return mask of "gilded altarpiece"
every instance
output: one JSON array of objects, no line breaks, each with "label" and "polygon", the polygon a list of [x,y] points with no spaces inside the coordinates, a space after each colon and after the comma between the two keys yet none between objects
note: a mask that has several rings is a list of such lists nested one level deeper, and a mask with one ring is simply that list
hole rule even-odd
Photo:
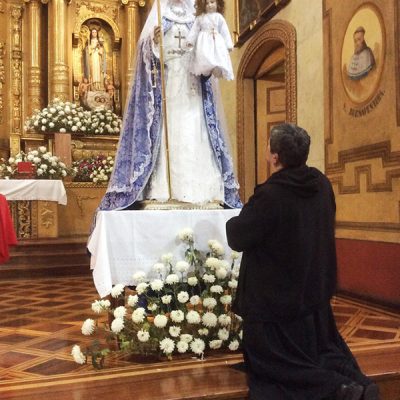
[{"label": "gilded altarpiece", "polygon": [[[88,78],[94,96],[100,103],[109,98],[109,105],[116,114],[122,114],[132,72],[133,59],[141,28],[152,1],[138,0],[0,0],[0,157],[5,157],[43,144],[48,145],[52,142],[44,133],[26,132],[24,128],[25,120],[37,109],[43,108],[55,97],[68,101],[82,104],[82,84]],[[33,238],[42,236],[53,237],[59,226],[68,227],[60,232],[64,237],[89,232],[89,222],[78,228],[66,223],[72,220],[80,221],[83,209],[87,215],[92,215],[105,191],[104,187],[66,183],[68,200],[71,205],[68,209],[68,213],[52,211],[47,206],[41,211],[31,202],[13,208],[21,237]],[[99,154],[114,155],[117,145],[118,137],[77,137],[71,140],[72,160]],[[95,57],[90,58],[91,64],[87,63],[93,28],[98,32],[98,44],[103,50],[100,61]],[[95,71],[101,71],[100,79],[96,78]],[[48,234],[50,228],[55,232]],[[85,193],[80,195],[76,191]]]},{"label": "gilded altarpiece", "polygon": [[400,26],[398,2],[394,0],[350,1],[345,8],[335,0],[324,0],[324,34],[325,108],[326,172],[333,184],[337,203],[337,237],[386,242],[400,243],[400,139],[399,32]]}]

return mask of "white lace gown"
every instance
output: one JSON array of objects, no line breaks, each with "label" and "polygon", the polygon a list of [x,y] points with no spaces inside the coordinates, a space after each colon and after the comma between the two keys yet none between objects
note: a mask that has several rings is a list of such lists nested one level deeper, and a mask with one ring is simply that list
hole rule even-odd
[{"label": "white lace gown", "polygon": [[194,46],[193,55],[190,64],[190,71],[196,75],[203,75],[207,76],[213,73],[217,76],[221,76],[229,81],[234,79],[233,70],[229,52],[233,47],[231,36],[226,21],[220,13],[214,12],[199,15],[196,19],[189,35],[188,42]]},{"label": "white lace gown", "polygon": [[144,193],[144,198],[162,201],[166,201],[170,198],[180,201],[197,204],[202,204],[213,201],[223,202],[224,194],[223,179],[214,157],[205,122],[199,78],[192,75],[188,72],[188,66],[190,54],[186,46],[186,39],[189,32],[185,24],[174,23],[170,30],[164,35],[164,59],[166,66],[166,95],[168,127],[169,161],[170,167],[171,197],[168,186],[165,143],[163,131],[162,138],[162,143],[157,162]]}]

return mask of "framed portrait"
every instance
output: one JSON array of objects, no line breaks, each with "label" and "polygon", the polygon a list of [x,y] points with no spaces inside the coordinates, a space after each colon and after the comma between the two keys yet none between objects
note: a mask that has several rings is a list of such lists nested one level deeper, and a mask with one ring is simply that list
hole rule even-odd
[{"label": "framed portrait", "polygon": [[385,29],[382,17],[380,12],[372,3],[367,3],[359,8],[354,14],[349,22],[343,39],[341,59],[341,70],[343,85],[347,96],[355,105],[360,106],[370,101],[377,91],[380,81],[384,65],[385,47]]},{"label": "framed portrait", "polygon": [[239,45],[243,44],[260,26],[269,20],[285,6],[291,1],[289,0],[235,0],[236,24],[236,44]]}]

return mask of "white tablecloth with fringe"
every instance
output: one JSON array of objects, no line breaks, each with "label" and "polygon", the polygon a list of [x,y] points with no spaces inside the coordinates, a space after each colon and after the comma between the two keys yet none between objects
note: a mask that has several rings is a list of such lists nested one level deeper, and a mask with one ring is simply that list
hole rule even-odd
[{"label": "white tablecloth with fringe", "polygon": [[33,201],[37,200],[44,201],[53,201],[63,205],[67,205],[67,194],[62,180],[49,180],[27,179],[0,179],[0,193],[6,197],[7,201]]},{"label": "white tablecloth with fringe", "polygon": [[227,244],[225,225],[229,219],[239,214],[240,209],[219,210],[155,210],[103,211],[98,213],[95,228],[88,242],[88,249],[91,254],[91,265],[95,287],[101,297],[108,296],[114,284],[132,285],[132,276],[135,272],[144,271],[152,278],[152,266],[161,260],[161,256],[167,253],[173,253],[175,261],[183,260],[186,248],[178,238],[179,232],[185,228],[191,228],[194,232],[195,247],[202,252],[208,250],[208,241],[213,238],[225,246],[225,255],[230,256],[231,251]]}]

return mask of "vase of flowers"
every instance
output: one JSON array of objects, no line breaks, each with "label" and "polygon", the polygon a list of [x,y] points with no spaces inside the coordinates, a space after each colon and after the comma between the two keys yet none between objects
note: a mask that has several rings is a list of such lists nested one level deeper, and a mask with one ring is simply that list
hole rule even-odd
[{"label": "vase of flowers", "polygon": [[[209,240],[209,252],[201,252],[195,248],[193,231],[188,228],[179,233],[180,242],[186,247],[184,260],[175,261],[171,253],[163,255],[160,261],[153,266],[153,280],[142,272],[136,272],[133,277],[134,293],[127,295],[124,285],[116,284],[110,293],[113,299],[123,301],[122,305],[113,307],[109,300],[96,300],[92,305],[93,312],[97,315],[106,313],[113,317],[112,322],[104,325],[105,333],[119,342],[120,350],[133,354],[156,354],[165,356],[169,359],[178,354],[188,354],[203,357],[206,352],[217,350],[235,351],[239,349],[242,338],[241,319],[230,310],[236,292],[239,270],[238,253],[233,252],[229,261],[224,258],[224,247],[215,240]],[[72,355],[75,361],[82,364],[90,357],[94,366],[99,367],[99,360],[104,360],[104,356],[110,351],[108,347],[100,348],[96,341],[96,352],[91,345],[82,350],[78,345],[73,346]],[[82,333],[88,336],[94,334],[99,327],[97,318],[89,318],[82,324]]]},{"label": "vase of flowers", "polygon": [[73,181],[78,182],[85,182],[102,183],[107,182],[110,178],[112,171],[113,171],[114,161],[113,157],[109,156],[101,155],[97,155],[97,156],[76,161],[72,162],[72,171]]},{"label": "vase of flowers", "polygon": [[86,110],[82,107],[70,102],[65,102],[55,97],[46,107],[41,110],[37,110],[31,117],[26,120],[25,126],[25,130],[31,130],[40,133],[67,133],[89,135],[119,135],[121,124],[121,118],[113,112],[102,107],[95,110]]},{"label": "vase of flowers", "polygon": [[18,153],[17,155],[6,160],[2,158],[0,160],[0,178],[5,179],[14,179],[19,178],[18,164],[21,162],[28,162],[32,164],[33,178],[36,179],[62,179],[68,176],[69,172],[67,167],[64,163],[60,161],[58,157],[48,152],[46,146],[41,146],[36,150],[31,150],[27,153],[23,152]]}]

